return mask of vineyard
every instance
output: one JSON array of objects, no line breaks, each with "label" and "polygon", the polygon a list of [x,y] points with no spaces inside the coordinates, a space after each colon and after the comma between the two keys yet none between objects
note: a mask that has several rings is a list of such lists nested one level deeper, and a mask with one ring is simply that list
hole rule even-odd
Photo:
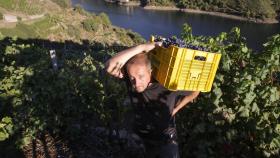
[{"label": "vineyard", "polygon": [[[69,47],[65,48],[66,43],[53,42],[39,39],[23,39],[6,37],[1,39],[0,46],[0,157],[120,157],[142,157],[136,149],[129,146],[129,140],[114,138],[118,136],[114,131],[127,128],[126,123],[126,117],[130,111],[129,107],[123,105],[126,97],[126,88],[124,83],[108,76],[103,70],[105,61],[118,51],[126,48],[122,46],[113,46],[100,43],[68,43]],[[240,30],[234,27],[230,33],[222,33],[216,37],[193,36],[190,26],[185,25],[181,35],[183,40],[193,46],[204,48],[213,52],[222,53],[222,58],[211,92],[200,94],[196,101],[178,113],[176,117],[179,138],[181,157],[196,157],[200,158],[217,157],[279,157],[280,141],[280,92],[279,82],[280,35],[273,36],[265,43],[263,52],[254,52],[246,46],[246,41],[240,34]],[[49,52],[52,49],[56,50],[57,64],[57,69],[54,69]],[[101,136],[95,132],[100,127],[107,129],[111,134]]]}]

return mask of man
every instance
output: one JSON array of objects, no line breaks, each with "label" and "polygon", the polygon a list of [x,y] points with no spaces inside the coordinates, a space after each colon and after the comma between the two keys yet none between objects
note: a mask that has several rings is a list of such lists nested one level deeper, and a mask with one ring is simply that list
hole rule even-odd
[{"label": "man", "polygon": [[154,43],[148,43],[139,45],[122,51],[118,53],[106,62],[106,71],[110,74],[118,78],[127,78],[130,89],[129,87],[129,94],[135,114],[135,121],[133,129],[143,140],[146,150],[146,157],[175,158],[179,157],[177,139],[174,116],[179,110],[198,96],[199,92],[179,91],[169,91],[153,79],[151,74],[152,70],[150,61],[148,58],[147,53],[156,47],[160,46],[162,42],[156,42]]}]

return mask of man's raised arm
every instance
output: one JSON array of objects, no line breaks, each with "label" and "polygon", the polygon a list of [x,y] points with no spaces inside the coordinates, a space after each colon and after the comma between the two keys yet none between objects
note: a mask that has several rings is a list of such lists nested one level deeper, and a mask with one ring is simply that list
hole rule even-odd
[{"label": "man's raised arm", "polygon": [[156,45],[159,45],[159,43],[147,43],[139,45],[121,51],[111,58],[105,63],[105,68],[108,73],[114,76],[119,78],[123,78],[123,74],[121,70],[121,69],[129,59],[136,55],[141,53],[148,52],[153,49],[154,49]]}]

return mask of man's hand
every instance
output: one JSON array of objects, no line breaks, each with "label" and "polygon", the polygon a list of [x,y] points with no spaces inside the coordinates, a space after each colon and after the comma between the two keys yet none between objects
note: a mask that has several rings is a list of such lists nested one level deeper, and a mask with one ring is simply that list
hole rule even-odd
[{"label": "man's hand", "polygon": [[157,42],[154,42],[156,48],[157,47],[158,47],[162,46],[163,42],[161,41]]},{"label": "man's hand", "polygon": [[112,59],[108,60],[105,64],[105,68],[107,72],[108,73],[114,76],[115,77],[119,78],[123,78],[123,75],[122,68],[124,64],[120,62],[116,61],[111,61],[114,59]]},{"label": "man's hand", "polygon": [[110,59],[105,63],[105,70],[110,74],[114,76],[114,77],[123,78],[124,75],[122,71],[122,68],[129,59],[136,55],[144,52],[148,52],[155,48],[155,47],[163,45],[162,44],[162,42],[152,42],[154,43],[149,43],[143,44],[126,49],[118,53]]},{"label": "man's hand", "polygon": [[195,91],[191,93],[191,95],[186,96],[178,103],[177,104],[173,110],[172,112],[172,116],[174,116],[179,110],[185,106],[190,102],[191,102],[198,96],[200,92],[199,91]]}]

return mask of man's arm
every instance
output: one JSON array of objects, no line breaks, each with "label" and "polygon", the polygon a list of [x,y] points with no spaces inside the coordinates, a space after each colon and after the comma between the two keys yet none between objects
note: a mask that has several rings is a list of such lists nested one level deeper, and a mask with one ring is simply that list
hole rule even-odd
[{"label": "man's arm", "polygon": [[123,78],[123,73],[122,75],[121,69],[129,59],[136,55],[144,52],[148,52],[153,49],[154,49],[156,45],[159,45],[159,43],[145,43],[147,44],[143,44],[132,47],[124,50],[118,53],[107,61],[105,64],[105,68],[108,73],[114,76],[119,78]]},{"label": "man's arm", "polygon": [[188,104],[186,103],[189,103],[190,102],[198,96],[200,92],[198,91],[194,91],[196,92],[192,92],[191,95],[185,96],[177,105],[173,110],[172,115],[173,116],[182,108]]}]

